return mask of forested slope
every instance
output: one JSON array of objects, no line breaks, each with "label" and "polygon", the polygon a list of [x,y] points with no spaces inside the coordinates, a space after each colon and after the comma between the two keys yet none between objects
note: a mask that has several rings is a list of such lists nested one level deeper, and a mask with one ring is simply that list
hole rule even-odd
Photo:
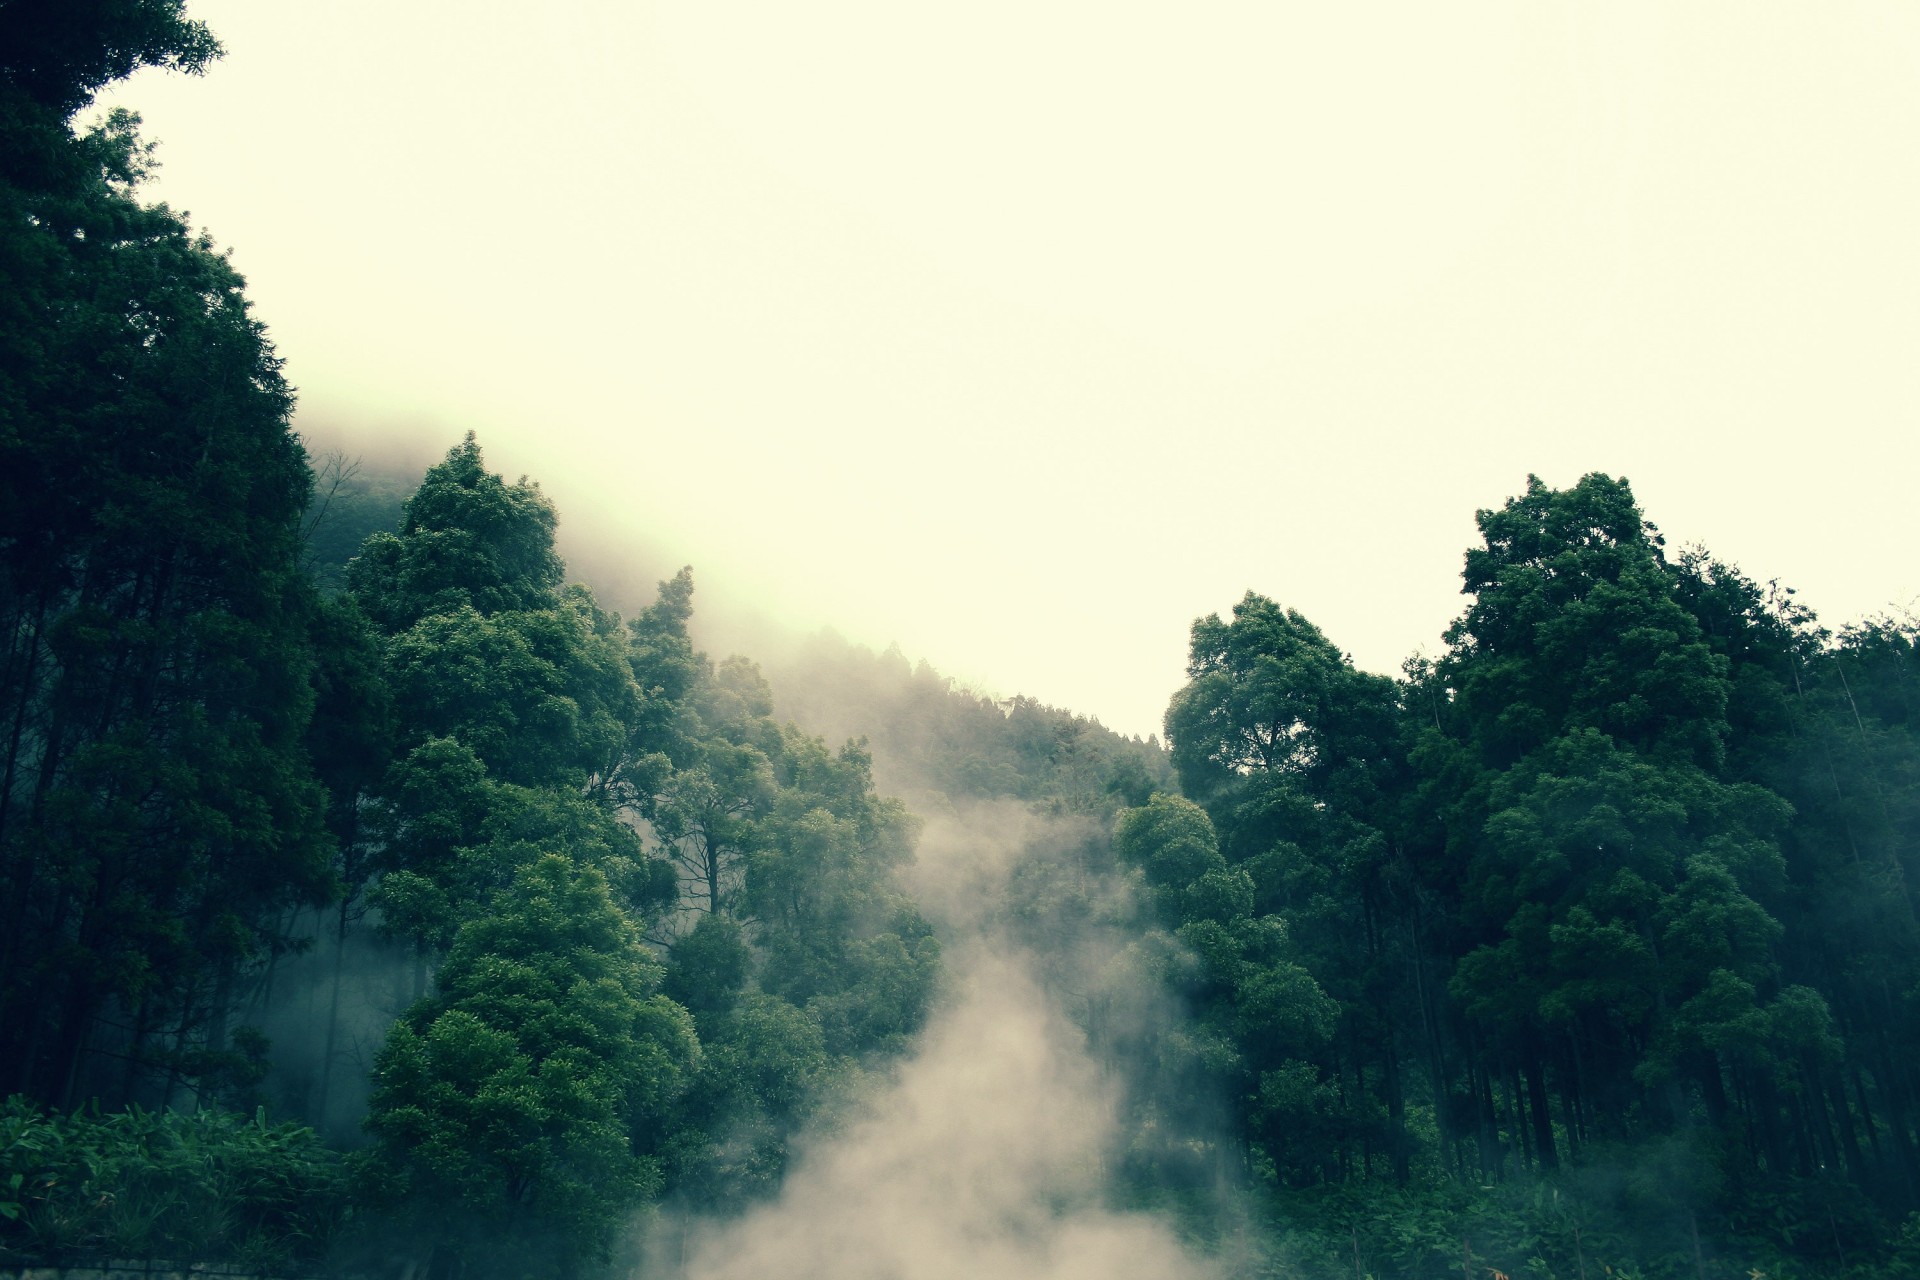
[{"label": "forested slope", "polygon": [[[125,113],[75,131],[96,90],[142,66],[203,67],[220,47],[171,0],[0,5],[0,899],[0,1259],[9,1264],[137,1255],[363,1275],[585,1276],[633,1269],[657,1215],[724,1217],[779,1196],[801,1135],[826,1144],[900,1075],[945,987],[947,942],[1021,950],[1115,1093],[1121,1136],[1083,1156],[1109,1209],[1163,1213],[1221,1268],[1266,1275],[1905,1276],[1920,1268],[1919,625],[1889,616],[1828,630],[1791,595],[1694,550],[1670,553],[1622,480],[1597,474],[1484,511],[1462,575],[1467,604],[1438,653],[1389,676],[1361,672],[1312,622],[1262,595],[1198,622],[1162,749],[1023,696],[1000,702],[828,635],[759,666],[698,651],[690,570],[622,619],[570,577],[555,548],[559,514],[536,483],[493,474],[471,434],[415,484],[307,456],[280,361],[226,258],[182,217],[139,196],[149,152]],[[978,911],[949,886],[942,936],[912,894],[920,816],[994,869]]]},{"label": "forested slope", "polygon": [[[557,516],[537,487],[489,474],[472,438],[405,490],[335,460],[316,486],[279,361],[226,259],[179,217],[137,195],[148,151],[125,113],[79,134],[69,124],[99,87],[141,65],[200,68],[220,47],[174,3],[133,0],[101,7],[10,5],[0,10],[4,323],[0,355],[0,610],[6,617],[0,797],[0,1042],[12,1104],[0,1186],[0,1248],[36,1262],[127,1253],[277,1265],[419,1259],[447,1274],[575,1273],[604,1261],[632,1209],[670,1193],[722,1205],[778,1182],[787,1134],[919,1027],[939,969],[939,946],[893,878],[911,848],[913,821],[872,789],[867,757],[775,723],[764,681],[746,660],[710,663],[687,638],[693,583],[683,572],[628,624],[568,584],[552,543]],[[267,1106],[364,1149],[346,1165],[299,1130],[216,1118]]]}]

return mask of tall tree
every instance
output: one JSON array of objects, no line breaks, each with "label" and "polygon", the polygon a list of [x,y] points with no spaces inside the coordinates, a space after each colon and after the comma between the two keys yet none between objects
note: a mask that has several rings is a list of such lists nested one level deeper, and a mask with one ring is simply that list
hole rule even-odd
[{"label": "tall tree", "polygon": [[1407,999],[1411,984],[1404,928],[1403,858],[1397,844],[1395,804],[1403,787],[1400,694],[1389,678],[1361,672],[1309,620],[1251,592],[1226,622],[1216,615],[1196,620],[1192,629],[1187,685],[1174,695],[1167,716],[1168,742],[1182,788],[1208,808],[1226,855],[1252,888],[1251,911],[1286,926],[1291,956],[1337,1004],[1342,1015],[1311,1076],[1304,1062],[1275,1077],[1270,1088],[1296,1100],[1273,1114],[1275,1126],[1312,1100],[1324,1115],[1314,1125],[1336,1165],[1357,1157],[1363,1171],[1376,1152],[1387,1157],[1397,1178],[1409,1176],[1404,1064],[1419,1014]]},{"label": "tall tree", "polygon": [[508,482],[488,470],[472,433],[426,475],[405,506],[399,530],[370,537],[347,571],[352,596],[379,634],[394,709],[395,759],[373,791],[381,874],[374,895],[387,927],[434,953],[448,944],[461,924],[545,848],[562,847],[594,860],[634,902],[660,903],[659,877],[620,811],[633,805],[632,779],[650,701],[637,683],[628,656],[629,639],[583,586],[562,586],[564,570],[552,544],[558,515],[536,484]]},{"label": "tall tree", "polygon": [[[1452,631],[1438,674],[1453,695],[1446,724],[1462,750],[1462,785],[1444,811],[1448,855],[1435,871],[1461,875],[1459,907],[1468,937],[1452,988],[1520,1089],[1531,1158],[1553,1168],[1567,1143],[1686,1127],[1696,1101],[1715,1122],[1728,1115],[1728,1088],[1767,1088],[1766,1057],[1746,1029],[1795,1023],[1800,993],[1780,988],[1773,951],[1782,928],[1764,906],[1785,888],[1779,843],[1792,809],[1773,792],[1726,778],[1730,672],[1683,601],[1656,532],[1643,519],[1625,482],[1594,474],[1564,492],[1531,480],[1526,494],[1478,517],[1485,545],[1468,553],[1464,578],[1473,601]],[[1566,1120],[1556,1128],[1551,1097],[1558,1094]],[[1824,1034],[1824,1006],[1807,1034]]]},{"label": "tall tree", "polygon": [[84,1093],[123,1098],[154,1070],[178,1080],[222,1054],[230,1013],[254,964],[274,949],[291,906],[324,900],[331,891],[323,798],[301,749],[311,707],[310,591],[298,571],[300,517],[311,483],[304,450],[288,424],[293,395],[231,264],[177,215],[137,199],[150,154],[125,111],[76,136],[67,123],[101,86],[141,65],[199,69],[219,51],[208,31],[165,0],[116,0],[86,7],[23,1],[0,9],[0,318],[0,752],[0,868],[0,1045],[7,1086],[59,1101]]}]

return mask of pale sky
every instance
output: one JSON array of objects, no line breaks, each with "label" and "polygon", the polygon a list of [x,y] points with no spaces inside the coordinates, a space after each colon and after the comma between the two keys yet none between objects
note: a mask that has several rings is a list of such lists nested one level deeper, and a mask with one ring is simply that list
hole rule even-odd
[{"label": "pale sky", "polygon": [[1561,486],[1594,469],[1626,476],[1672,546],[1698,539],[1757,579],[1782,578],[1833,625],[1920,598],[1911,518],[1920,454],[1920,7],[1899,3],[997,3],[428,3],[423,0],[189,0],[229,49],[203,79],[146,74],[104,100],[141,110],[164,165],[154,191],[230,246],[301,396],[300,426],[318,439],[421,440],[434,455],[474,428],[495,468],[540,479],[567,519],[633,538],[655,575],[690,561],[707,611],[888,644],[998,694],[1027,693],[1133,733],[1153,732],[1182,673],[1188,625],[1254,589],[1303,611],[1364,667],[1391,673],[1459,612],[1458,572],[1476,508],[1501,504],[1534,472]]}]

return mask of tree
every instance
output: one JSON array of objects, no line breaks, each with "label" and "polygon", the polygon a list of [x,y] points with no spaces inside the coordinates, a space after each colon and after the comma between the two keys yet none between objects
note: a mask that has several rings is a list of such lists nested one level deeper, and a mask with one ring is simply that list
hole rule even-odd
[{"label": "tree", "polygon": [[1255,883],[1243,868],[1231,867],[1220,853],[1212,823],[1197,804],[1158,793],[1145,806],[1120,813],[1112,843],[1121,864],[1138,870],[1161,919],[1193,961],[1173,973],[1175,986],[1186,999],[1199,1030],[1184,1069],[1202,1089],[1222,1090],[1231,1101],[1241,1129],[1287,1181],[1316,1181],[1332,1151],[1333,1090],[1316,1060],[1334,1035],[1340,1013],[1339,1006],[1300,963],[1284,920],[1254,914]]},{"label": "tree", "polygon": [[558,514],[536,485],[523,479],[513,486],[485,468],[483,456],[472,432],[429,472],[408,502],[400,530],[370,537],[349,569],[349,583],[369,616],[388,634],[401,633],[431,615],[457,613],[464,607],[485,618],[503,612],[538,610],[551,605],[563,579],[563,569],[552,542]]},{"label": "tree", "polygon": [[324,800],[302,752],[312,699],[312,593],[298,572],[300,518],[312,484],[303,447],[288,425],[293,395],[231,263],[173,212],[137,200],[150,155],[125,111],[76,137],[67,122],[100,86],[140,65],[200,69],[219,49],[207,31],[164,0],[116,0],[98,5],[8,4],[0,20],[0,322],[0,748],[0,860],[6,886],[0,917],[0,1034],[8,1084],[49,1100],[173,1087],[224,1052],[229,1017],[260,961],[280,947],[289,911],[331,895]]},{"label": "tree", "polygon": [[1716,1121],[1724,1117],[1732,1063],[1707,1028],[1764,1018],[1780,927],[1762,904],[1785,888],[1779,843],[1792,808],[1759,785],[1726,781],[1730,670],[1684,602],[1656,532],[1643,520],[1625,482],[1591,474],[1569,491],[1551,491],[1534,478],[1524,495],[1478,517],[1485,545],[1468,553],[1464,579],[1473,601],[1453,629],[1437,675],[1453,693],[1447,721],[1464,749],[1465,784],[1445,811],[1449,865],[1464,871],[1459,907],[1469,937],[1451,988],[1521,1081],[1533,1158],[1550,1169],[1561,1155],[1549,1100],[1557,1092],[1566,1113],[1566,1142],[1659,1131],[1688,1124],[1690,1089]]},{"label": "tree", "polygon": [[[1285,924],[1290,956],[1342,1012],[1313,1076],[1297,1065],[1274,1077],[1263,1112],[1274,1132],[1307,1121],[1301,1109],[1312,1099],[1313,1129],[1337,1149],[1337,1162],[1357,1153],[1363,1169],[1376,1150],[1389,1155],[1396,1178],[1409,1176],[1403,1071],[1420,1011],[1408,997],[1417,987],[1405,929],[1404,857],[1396,844],[1405,782],[1400,693],[1391,679],[1362,672],[1305,617],[1251,592],[1235,608],[1230,623],[1212,615],[1193,623],[1187,685],[1175,694],[1166,717],[1171,756],[1184,790],[1207,808],[1227,861],[1251,891],[1250,913]],[[1243,1046],[1259,1041],[1259,1028],[1244,1021],[1235,1034]]]},{"label": "tree", "polygon": [[563,568],[552,544],[558,515],[534,483],[509,484],[488,470],[472,433],[425,476],[406,505],[398,532],[372,536],[347,571],[353,599],[382,635],[383,664],[394,707],[395,760],[372,792],[382,872],[375,894],[386,927],[431,953],[447,945],[461,925],[556,840],[599,865],[633,909],[653,911],[663,907],[662,875],[622,817],[652,784],[643,727],[660,710],[635,681],[628,636],[583,586],[562,586]]},{"label": "tree", "polygon": [[746,862],[742,903],[755,922],[765,957],[762,987],[806,1009],[822,1028],[830,1051],[852,1057],[896,1049],[924,1022],[939,968],[940,946],[930,926],[898,886],[896,876],[909,857],[917,825],[898,802],[876,796],[871,781],[871,759],[860,744],[849,743],[836,752],[789,726],[783,731],[775,768],[780,786]]},{"label": "tree", "polygon": [[1343,723],[1360,711],[1358,693],[1365,687],[1391,684],[1357,672],[1315,626],[1299,614],[1251,592],[1233,609],[1233,622],[1225,623],[1216,615],[1196,620],[1192,629],[1187,684],[1172,698],[1167,717],[1173,761],[1184,791],[1206,799],[1240,779],[1285,776],[1305,778],[1339,769],[1345,761],[1340,739]]},{"label": "tree", "polygon": [[352,926],[367,910],[366,890],[379,869],[380,844],[376,825],[367,821],[374,791],[391,765],[394,727],[392,703],[379,641],[351,595],[336,593],[319,599],[313,622],[315,711],[306,735],[306,751],[329,798],[325,820],[335,848],[333,875],[338,900],[333,905],[328,1005],[317,1080],[307,1102],[315,1122],[324,1123],[329,1113],[344,991],[346,945]]},{"label": "tree", "polygon": [[[221,46],[204,23],[185,18],[185,0],[110,0],[78,6],[51,0],[14,0],[0,10],[0,96],[16,112],[26,103],[49,114],[49,123],[62,125],[91,101],[96,91],[145,67],[163,67],[197,74],[223,53]],[[16,116],[9,127],[19,128],[22,122]]]},{"label": "tree", "polygon": [[[1790,1050],[1768,1032],[1773,1020],[1719,1020],[1754,1032],[1737,1040],[1720,1037],[1715,1047],[1738,1055],[1742,1074],[1756,1081],[1748,1139],[1773,1167],[1844,1167],[1859,1184],[1898,1204],[1920,1184],[1920,1157],[1912,1137],[1915,1054],[1911,993],[1920,985],[1920,927],[1916,927],[1912,831],[1920,785],[1920,740],[1916,740],[1914,630],[1912,619],[1877,617],[1832,634],[1778,582],[1762,586],[1696,548],[1675,565],[1679,591],[1715,651],[1730,663],[1728,770],[1732,777],[1766,787],[1791,803],[1795,817],[1780,839],[1789,889],[1773,907],[1784,934],[1776,950],[1783,987],[1775,1013],[1796,1028]],[[1805,1031],[1807,1001],[1786,1002],[1793,990],[1815,993],[1830,1012],[1838,1040]],[[1712,1011],[1728,1008],[1734,988],[1723,984]]]},{"label": "tree", "polygon": [[756,666],[740,657],[712,664],[685,639],[693,583],[683,570],[633,625],[632,663],[651,707],[672,712],[646,722],[659,758],[634,771],[639,813],[680,876],[681,919],[670,940],[668,989],[695,1009],[704,1043],[712,1049],[667,1149],[674,1188],[714,1205],[772,1191],[785,1164],[788,1139],[830,1084],[872,1058],[898,1051],[924,1022],[939,969],[940,944],[898,884],[915,829],[903,807],[874,793],[871,756],[860,742],[832,751],[821,740],[773,721],[771,692]]},{"label": "tree", "polygon": [[463,925],[437,977],[437,992],[396,1025],[381,1055],[369,1124],[409,1218],[453,1273],[477,1276],[574,1275],[605,1258],[623,1213],[660,1189],[661,1168],[646,1151],[656,1143],[699,1057],[690,1015],[658,992],[661,971],[611,897],[600,872],[552,853],[530,866],[490,910]]}]

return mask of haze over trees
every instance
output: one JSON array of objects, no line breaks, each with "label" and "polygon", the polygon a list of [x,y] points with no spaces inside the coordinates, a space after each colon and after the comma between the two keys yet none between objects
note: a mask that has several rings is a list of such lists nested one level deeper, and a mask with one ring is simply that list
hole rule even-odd
[{"label": "haze over trees", "polygon": [[[690,569],[622,619],[569,577],[553,541],[560,515],[536,483],[495,475],[471,434],[414,484],[306,454],[280,362],[228,261],[177,215],[138,197],[149,152],[124,112],[74,130],[94,92],[138,66],[204,67],[219,45],[170,0],[0,5],[0,753],[0,1250],[8,1264],[140,1255],[363,1275],[423,1267],[436,1277],[587,1276],[629,1270],[651,1206],[720,1217],[779,1196],[803,1134],[827,1142],[920,1045],[954,943],[1028,948],[1118,1090],[1124,1140],[1097,1158],[1112,1209],[1158,1212],[1245,1274],[1764,1276],[1894,1277],[1920,1268],[1920,623],[1891,615],[1829,631],[1785,588],[1661,539],[1624,480],[1597,474],[1484,510],[1461,577],[1468,603],[1440,649],[1390,676],[1361,672],[1314,622],[1260,594],[1193,625],[1186,683],[1169,705],[1164,749],[1031,699],[992,700],[907,661],[824,636],[768,665],[700,652]],[[907,888],[922,816],[987,832],[1010,812],[1049,834],[1022,842],[991,931],[944,937]]]}]

